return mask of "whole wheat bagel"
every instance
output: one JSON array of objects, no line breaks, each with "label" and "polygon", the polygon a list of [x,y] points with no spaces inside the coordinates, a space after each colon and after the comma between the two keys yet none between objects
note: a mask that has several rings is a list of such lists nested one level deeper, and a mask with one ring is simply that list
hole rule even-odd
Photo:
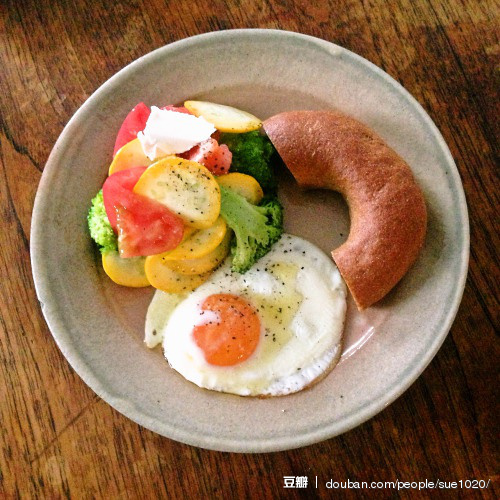
[{"label": "whole wheat bagel", "polygon": [[423,194],[406,162],[373,131],[362,123],[337,111],[293,111],[278,114],[265,121],[262,126],[286,165],[300,185],[305,188],[324,188],[340,192],[348,203],[351,221],[350,233],[345,243],[332,251],[332,256],[353,296],[360,311],[383,298],[403,276],[414,262],[423,244],[426,230],[427,216]]}]

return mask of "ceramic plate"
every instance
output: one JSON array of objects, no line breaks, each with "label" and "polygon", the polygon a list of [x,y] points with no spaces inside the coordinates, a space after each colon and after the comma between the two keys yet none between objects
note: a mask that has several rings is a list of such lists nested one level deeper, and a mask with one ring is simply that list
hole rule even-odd
[{"label": "ceramic plate", "polygon": [[[415,100],[398,83],[374,65],[335,44],[299,34],[272,30],[235,30],[200,35],[165,46],[135,61],[110,79],[91,96],[68,123],[49,157],[37,194],[32,221],[31,251],[35,283],[42,309],[57,344],[74,369],[99,396],[130,419],[162,435],[192,445],[224,451],[259,452],[295,448],[330,438],[353,428],[379,412],[407,389],[432,359],[449,331],[463,293],[468,261],[468,220],[463,190],[458,173],[448,149],[435,125]],[[326,379],[309,390],[290,396],[266,399],[244,398],[202,390],[181,378],[165,363],[160,349],[150,351],[143,343],[144,318],[153,289],[126,289],[113,284],[101,271],[100,258],[86,231],[86,216],[90,201],[104,182],[118,128],[129,110],[140,101],[150,104],[179,103],[189,98],[209,100],[235,106],[263,118],[285,110],[338,108],[371,126],[408,162],[425,193],[429,215],[428,233],[423,253],[399,285],[379,304],[360,315],[349,303],[344,352],[341,362]],[[311,240],[327,252],[346,238],[349,227],[347,208],[339,196],[325,192],[299,193],[288,175],[282,174],[280,195],[285,204],[286,230]]]}]

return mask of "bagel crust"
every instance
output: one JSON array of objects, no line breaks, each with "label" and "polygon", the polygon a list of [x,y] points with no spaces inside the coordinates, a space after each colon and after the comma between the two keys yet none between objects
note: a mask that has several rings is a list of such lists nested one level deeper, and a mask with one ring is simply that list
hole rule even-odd
[{"label": "bagel crust", "polygon": [[424,241],[427,222],[427,214],[423,194],[406,162],[373,131],[362,123],[337,111],[293,111],[278,114],[265,121],[263,127],[285,164],[301,187],[329,189],[340,192],[348,203],[351,221],[350,233],[345,243],[332,251],[332,256],[359,309],[363,310],[381,299],[396,285],[416,259]]}]

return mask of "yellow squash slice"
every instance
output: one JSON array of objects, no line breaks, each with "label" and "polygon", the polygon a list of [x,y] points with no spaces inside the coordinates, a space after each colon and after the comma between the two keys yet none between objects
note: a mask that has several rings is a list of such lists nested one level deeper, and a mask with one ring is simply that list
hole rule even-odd
[{"label": "yellow squash slice", "polygon": [[225,220],[220,216],[211,227],[193,232],[182,241],[175,249],[158,255],[161,259],[165,260],[198,259],[204,257],[218,247],[227,233],[228,229]]},{"label": "yellow squash slice", "polygon": [[262,188],[255,178],[249,175],[236,172],[235,172],[217,177],[217,181],[220,185],[232,190],[233,191],[242,196],[250,203],[257,205],[262,200],[263,196]]},{"label": "yellow squash slice", "polygon": [[118,252],[110,251],[102,254],[102,264],[105,272],[111,280],[120,285],[130,287],[145,287],[150,285],[149,281],[146,276],[145,269],[145,257],[121,258]]},{"label": "yellow squash slice", "polygon": [[119,171],[134,167],[148,166],[154,163],[145,154],[139,139],[134,139],[118,150],[109,168],[109,175]]},{"label": "yellow squash slice", "polygon": [[168,207],[172,212],[180,216],[186,225],[199,229],[207,228],[213,225],[220,213],[220,189],[214,177],[207,168],[196,162],[173,156],[169,156],[158,161],[149,167],[140,178],[134,188],[135,193],[154,199]]},{"label": "yellow squash slice", "polygon": [[189,275],[180,273],[165,265],[160,256],[155,255],[146,257],[145,268],[145,272],[148,279],[152,286],[165,292],[170,293],[182,293],[192,291],[204,282],[211,275],[211,271],[203,274]]},{"label": "yellow squash slice", "polygon": [[192,275],[197,274],[203,274],[216,268],[227,256],[229,252],[232,233],[229,229],[226,233],[220,244],[213,250],[204,256],[196,259],[164,260],[164,264],[173,270],[182,274]]},{"label": "yellow squash slice", "polygon": [[215,126],[220,132],[243,133],[259,129],[262,125],[261,120],[255,116],[251,114],[233,107],[204,101],[185,101],[184,106],[196,116],[200,116]]}]

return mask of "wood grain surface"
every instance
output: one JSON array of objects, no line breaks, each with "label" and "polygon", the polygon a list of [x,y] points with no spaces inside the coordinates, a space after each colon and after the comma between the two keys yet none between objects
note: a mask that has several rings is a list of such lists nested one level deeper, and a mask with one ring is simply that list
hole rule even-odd
[{"label": "wood grain surface", "polygon": [[[493,0],[353,0],[313,2],[306,0],[229,0],[167,1],[3,0],[0,4],[0,216],[1,232],[0,261],[0,498],[271,498],[328,497],[334,494],[326,488],[325,481],[427,481],[491,480],[487,489],[433,490],[438,498],[473,497],[498,499],[498,369],[499,349],[494,327],[498,324],[499,273],[496,256],[498,245],[498,171],[495,166],[498,119],[499,5]],[[313,35],[337,43],[372,61],[398,80],[422,104],[442,132],[460,171],[468,202],[471,231],[470,269],[462,304],[448,338],[428,368],[403,396],[374,418],[342,436],[298,450],[255,455],[214,452],[183,445],[145,430],[112,409],[89,389],[66,362],[46,326],[35,293],[31,272],[29,248],[31,212],[36,191],[47,157],[64,126],[89,95],[118,70],[140,56],[167,43],[199,33],[240,27],[285,29]],[[340,497],[429,497],[429,490],[343,490],[333,492]],[[308,476],[308,488],[285,489],[283,476]],[[316,475],[320,486],[313,488]]]}]

